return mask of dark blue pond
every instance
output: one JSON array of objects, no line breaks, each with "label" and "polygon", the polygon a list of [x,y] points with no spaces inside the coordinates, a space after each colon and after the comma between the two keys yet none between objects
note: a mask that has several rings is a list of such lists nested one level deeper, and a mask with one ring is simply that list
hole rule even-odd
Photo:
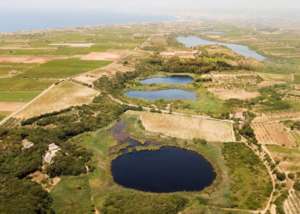
[{"label": "dark blue pond", "polygon": [[185,75],[171,75],[173,76],[158,77],[148,78],[141,81],[139,81],[143,84],[187,84],[193,82],[193,78],[191,76]]},{"label": "dark blue pond", "polygon": [[143,151],[128,153],[122,155],[112,161],[112,174],[115,182],[125,187],[143,191],[161,193],[184,191],[199,191],[211,185],[215,179],[216,175],[212,166],[206,159],[197,153],[173,147],[164,147],[156,151]]},{"label": "dark blue pond", "polygon": [[143,99],[150,100],[152,101],[161,99],[168,100],[196,100],[197,96],[195,92],[186,90],[176,89],[168,89],[164,90],[146,91],[130,91],[126,93],[126,96],[132,98]]},{"label": "dark blue pond", "polygon": [[218,42],[217,41],[213,41],[200,38],[196,36],[179,36],[181,37],[177,37],[177,41],[185,45],[185,46],[190,48],[193,47],[204,45],[220,45],[225,46],[229,48],[235,52],[243,56],[253,58],[257,60],[262,61],[266,59],[265,57],[259,54],[255,51],[250,49],[248,46],[235,44]]}]

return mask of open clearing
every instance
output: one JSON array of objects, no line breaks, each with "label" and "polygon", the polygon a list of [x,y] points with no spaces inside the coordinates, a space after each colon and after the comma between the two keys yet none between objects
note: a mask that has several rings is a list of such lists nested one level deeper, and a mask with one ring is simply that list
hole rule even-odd
[{"label": "open clearing", "polygon": [[23,102],[0,102],[0,112],[12,112],[16,111],[25,105],[25,103]]},{"label": "open clearing", "polygon": [[210,88],[209,91],[214,94],[219,98],[223,100],[235,99],[244,100],[252,99],[258,97],[260,94],[257,92],[251,92],[241,89],[233,89],[215,88]]},{"label": "open clearing", "polygon": [[232,142],[236,141],[233,129],[233,123],[229,121],[225,121],[213,119],[207,117],[195,116],[186,116],[165,114],[161,114],[146,112],[141,112],[137,113],[129,112],[129,113],[138,115],[145,129],[150,132],[159,133],[172,137],[184,139],[204,139],[208,141],[215,142]]},{"label": "open clearing", "polygon": [[281,169],[286,171],[293,172],[298,172],[300,169],[300,153],[299,149],[291,148],[287,148],[275,145],[268,145],[267,147],[271,154],[274,159],[275,160],[280,161],[279,166]]},{"label": "open clearing", "polygon": [[111,64],[106,66],[102,68],[93,70],[76,76],[72,79],[74,80],[81,83],[91,86],[93,86],[93,82],[94,82],[103,76],[106,76],[111,77],[117,73],[119,72],[121,73],[128,72],[128,71],[133,69],[133,68],[117,63],[113,63]]},{"label": "open clearing", "polygon": [[116,53],[110,52],[94,52],[90,53],[81,57],[80,59],[83,60],[89,60],[93,61],[104,60],[113,61],[117,60],[121,58],[121,55]]},{"label": "open clearing", "polygon": [[75,83],[71,81],[64,81],[59,84],[51,88],[31,103],[15,116],[16,118],[21,119],[25,119],[56,111],[59,111],[68,108],[72,106],[77,106],[85,104],[90,103],[93,99],[98,93],[97,91],[88,87]]},{"label": "open clearing", "polygon": [[294,138],[286,129],[283,124],[282,124],[278,122],[273,122],[269,123],[265,122],[266,123],[253,123],[252,126],[254,130],[257,139],[260,144],[267,145],[279,145],[283,146],[292,147],[296,146],[296,143]]}]

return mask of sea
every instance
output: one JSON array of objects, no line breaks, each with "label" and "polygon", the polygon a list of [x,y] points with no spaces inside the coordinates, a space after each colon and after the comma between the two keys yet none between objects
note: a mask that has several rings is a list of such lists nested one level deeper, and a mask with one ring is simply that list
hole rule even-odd
[{"label": "sea", "polygon": [[72,12],[68,11],[52,12],[39,12],[35,11],[33,12],[0,12],[0,32],[18,32],[22,31],[45,30],[49,29],[70,28],[76,27],[99,26],[103,25],[126,24],[151,23],[165,21],[172,21],[176,18],[171,16],[143,15],[126,14],[118,13],[113,13],[97,11],[87,12]]}]

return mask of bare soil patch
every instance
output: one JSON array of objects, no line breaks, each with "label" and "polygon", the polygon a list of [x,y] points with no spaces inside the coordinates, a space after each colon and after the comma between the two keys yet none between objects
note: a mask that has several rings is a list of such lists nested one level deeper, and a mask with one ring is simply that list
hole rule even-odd
[{"label": "bare soil patch", "polygon": [[42,56],[0,56],[0,63],[16,63],[33,64],[41,64],[46,63],[53,60],[61,59],[65,59],[68,57],[60,57]]},{"label": "bare soil patch", "polygon": [[23,107],[26,103],[22,102],[0,102],[0,112],[14,112]]},{"label": "bare soil patch", "polygon": [[233,89],[215,88],[210,88],[209,91],[214,94],[219,98],[223,100],[235,99],[244,100],[252,99],[258,97],[260,94],[257,92],[251,92],[241,89]]},{"label": "bare soil patch", "polygon": [[53,43],[48,45],[53,46],[64,46],[76,48],[89,48],[93,46],[95,44],[93,43]]},{"label": "bare soil patch", "polygon": [[91,71],[81,74],[73,78],[73,80],[91,86],[93,86],[93,82],[94,82],[103,76],[113,77],[115,74],[119,72],[122,73],[127,72],[133,69],[133,68],[129,66],[125,66],[119,63],[113,63],[105,67]]},{"label": "bare soil patch", "polygon": [[300,112],[277,112],[271,113],[272,112],[268,113],[264,113],[257,117],[252,121],[255,123],[259,123],[266,122],[277,121],[292,120],[296,120],[300,119]]},{"label": "bare soil patch", "polygon": [[90,103],[93,99],[98,93],[97,91],[93,89],[71,81],[64,81],[56,85],[52,88],[41,96],[36,99],[15,116],[16,118],[21,119],[25,119],[56,111],[59,111],[68,108],[72,106],[77,106]]},{"label": "bare soil patch", "polygon": [[286,129],[284,125],[279,122],[264,122],[262,123],[254,123],[252,124],[252,128],[253,128],[257,139],[260,144],[267,145],[277,145],[289,147],[293,147],[297,146],[295,138]]},{"label": "bare soil patch", "polygon": [[100,60],[104,60],[115,61],[121,58],[121,55],[116,53],[110,52],[94,52],[90,53],[81,57],[80,59],[83,60],[93,60],[97,61]]},{"label": "bare soil patch", "polygon": [[180,138],[185,139],[204,139],[208,141],[215,142],[234,142],[236,139],[233,130],[233,122],[229,121],[218,120],[206,117],[196,116],[187,116],[168,114],[162,114],[146,112],[133,113],[138,114],[143,125],[146,130],[150,132],[158,133],[172,137]]}]

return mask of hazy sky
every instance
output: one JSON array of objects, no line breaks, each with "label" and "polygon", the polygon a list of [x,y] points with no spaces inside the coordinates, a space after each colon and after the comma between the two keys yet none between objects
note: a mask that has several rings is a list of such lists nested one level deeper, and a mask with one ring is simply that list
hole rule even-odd
[{"label": "hazy sky", "polygon": [[19,10],[37,9],[50,10],[62,10],[66,9],[71,10],[98,9],[105,9],[111,11],[122,12],[144,12],[177,11],[181,11],[193,9],[193,10],[200,9],[206,9],[208,8],[213,9],[217,8],[228,9],[266,9],[270,10],[279,9],[300,9],[300,0],[0,0],[0,9]]}]

